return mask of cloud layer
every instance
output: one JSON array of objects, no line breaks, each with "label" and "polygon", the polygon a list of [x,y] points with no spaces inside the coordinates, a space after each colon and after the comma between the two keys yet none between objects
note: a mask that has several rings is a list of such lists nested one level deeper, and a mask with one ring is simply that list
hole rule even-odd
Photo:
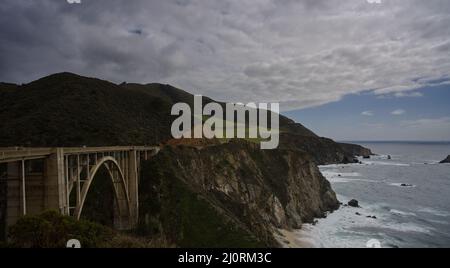
[{"label": "cloud layer", "polygon": [[362,115],[367,116],[373,116],[374,115],[373,111],[364,111],[360,114]]},{"label": "cloud layer", "polygon": [[393,115],[400,116],[398,115],[403,115],[407,112],[406,111],[402,109],[398,109],[393,111],[390,113]]},{"label": "cloud layer", "polygon": [[125,81],[170,83],[192,92],[204,94],[220,100],[245,102],[254,101],[280,101],[283,110],[310,107],[338,100],[347,94],[370,90],[381,96],[404,97],[421,97],[412,90],[425,86],[447,83],[450,79],[450,0],[385,0],[380,4],[371,4],[364,0],[251,0],[211,1],[189,0],[153,1],[85,0],[80,4],[69,4],[65,1],[43,0],[38,1],[4,0],[0,6],[0,81],[26,82],[54,72],[69,71],[119,82]]}]

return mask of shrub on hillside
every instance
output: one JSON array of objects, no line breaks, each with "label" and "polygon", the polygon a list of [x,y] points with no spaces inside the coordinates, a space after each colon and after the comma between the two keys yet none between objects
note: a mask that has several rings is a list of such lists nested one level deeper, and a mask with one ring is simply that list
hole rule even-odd
[{"label": "shrub on hillside", "polygon": [[91,221],[81,220],[77,220],[69,216],[64,216],[55,211],[46,211],[39,215],[33,216],[25,216],[19,219],[16,224],[9,228],[9,241],[6,243],[1,243],[0,248],[12,247],[19,248],[61,248],[66,247],[67,240],[74,239],[79,240],[83,248],[142,248],[165,247],[173,247],[174,245],[167,242],[164,237],[138,237],[131,232],[126,233],[118,231]]},{"label": "shrub on hillside", "polygon": [[83,220],[78,221],[71,217],[62,215],[55,211],[48,211],[36,216],[25,216],[18,220],[17,223],[9,228],[9,242],[12,247],[41,248],[58,248],[65,247],[68,239],[78,239],[83,247],[101,247],[108,246],[108,242],[112,239],[115,234],[113,230],[99,224]]}]

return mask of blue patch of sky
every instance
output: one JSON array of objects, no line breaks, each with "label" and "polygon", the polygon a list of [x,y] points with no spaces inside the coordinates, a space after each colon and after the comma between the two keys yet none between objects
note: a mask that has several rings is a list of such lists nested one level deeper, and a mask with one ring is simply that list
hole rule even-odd
[{"label": "blue patch of sky", "polygon": [[[285,112],[283,114],[301,123],[315,132],[319,135],[333,138],[339,140],[345,140],[349,139],[358,140],[367,140],[368,129],[373,128],[384,128],[386,133],[385,137],[380,137],[379,133],[377,137],[368,137],[380,140],[390,140],[389,133],[390,128],[399,128],[401,121],[450,117],[450,85],[443,85],[426,87],[413,91],[422,93],[422,97],[404,97],[384,96],[376,95],[372,92],[368,91],[358,94],[345,95],[340,101],[327,104],[321,106]],[[393,115],[392,112],[399,109],[406,111],[400,115]],[[373,116],[362,115],[363,110],[373,112]],[[440,136],[445,136],[445,133],[440,133]],[[447,81],[443,79],[435,82]],[[450,141],[450,132],[448,134],[449,139]],[[396,139],[403,139],[397,136]]]}]

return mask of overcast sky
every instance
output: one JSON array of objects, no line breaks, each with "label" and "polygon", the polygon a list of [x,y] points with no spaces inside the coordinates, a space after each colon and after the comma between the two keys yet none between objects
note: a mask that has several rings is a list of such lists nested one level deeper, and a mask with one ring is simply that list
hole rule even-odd
[{"label": "overcast sky", "polygon": [[[3,0],[0,5],[0,81],[24,83],[58,71],[68,71],[118,82],[154,82],[169,83],[193,93],[203,94],[219,100],[245,102],[278,101],[284,111],[313,111],[322,116],[319,108],[344,101],[347,96],[369,95],[376,102],[381,99],[425,99],[429,88],[444,87],[443,92],[449,90],[450,72],[450,0],[381,0],[380,5],[371,0],[202,0],[132,0],[83,0],[78,4],[69,4],[67,0]],[[379,129],[385,122],[369,122],[377,113],[372,109],[361,107],[359,111],[354,110],[368,125]],[[411,108],[397,107],[386,113],[386,117],[400,117],[408,115]],[[450,117],[445,114],[432,113],[434,118],[415,117],[407,120],[435,120]],[[448,128],[435,130],[436,137],[450,136],[450,124],[447,119]],[[340,139],[328,128],[323,134]]]}]

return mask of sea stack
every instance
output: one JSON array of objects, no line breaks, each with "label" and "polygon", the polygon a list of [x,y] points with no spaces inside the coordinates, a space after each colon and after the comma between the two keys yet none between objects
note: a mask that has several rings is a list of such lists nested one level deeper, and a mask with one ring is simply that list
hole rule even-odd
[{"label": "sea stack", "polygon": [[440,162],[441,164],[444,163],[450,163],[450,155],[448,155],[446,159],[445,159]]},{"label": "sea stack", "polygon": [[357,200],[353,199],[348,202],[348,206],[352,207],[356,207],[359,208],[359,202]]}]

